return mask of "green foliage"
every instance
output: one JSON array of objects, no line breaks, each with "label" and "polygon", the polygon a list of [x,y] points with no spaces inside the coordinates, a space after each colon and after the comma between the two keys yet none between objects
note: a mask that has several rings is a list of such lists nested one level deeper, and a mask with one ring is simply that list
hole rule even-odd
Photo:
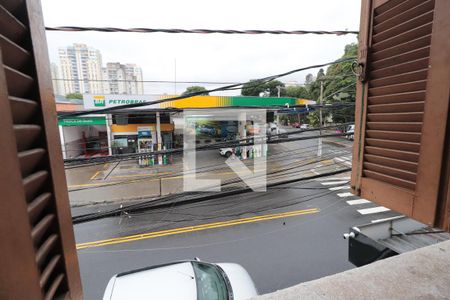
[{"label": "green foliage", "polygon": [[[355,103],[356,77],[352,73],[352,61],[329,66],[325,74],[324,69],[320,69],[315,79],[311,78],[311,74],[308,74],[306,80],[306,86],[311,98],[317,102],[319,102],[320,96],[320,86],[322,81],[324,87],[323,96],[323,100],[324,104],[341,103]],[[331,116],[333,123],[350,122],[354,120],[354,106],[331,111],[323,111],[323,119],[329,119]],[[352,57],[357,55],[357,44],[355,43],[345,45],[344,54],[340,59],[345,58]],[[313,113],[308,116],[311,125],[318,124],[318,113]]]},{"label": "green foliage", "polygon": [[83,95],[80,93],[68,93],[70,94],[66,94],[65,98],[68,99],[78,99],[82,100],[83,99]]},{"label": "green foliage", "polygon": [[242,96],[260,96],[261,93],[267,93],[271,97],[278,97],[278,86],[281,86],[280,93],[280,97],[286,96],[286,89],[284,83],[277,80],[269,81],[271,82],[264,83],[260,80],[250,80],[249,82],[244,84],[241,91]]},{"label": "green foliage", "polygon": [[300,98],[309,99],[310,95],[306,87],[300,86],[291,86],[286,88],[286,95],[287,97]]},{"label": "green foliage", "polygon": [[[182,95],[186,95],[186,94],[202,92],[208,90],[204,87],[200,86],[191,86],[187,88],[182,94]],[[204,95],[209,95],[209,93],[204,93]]]}]

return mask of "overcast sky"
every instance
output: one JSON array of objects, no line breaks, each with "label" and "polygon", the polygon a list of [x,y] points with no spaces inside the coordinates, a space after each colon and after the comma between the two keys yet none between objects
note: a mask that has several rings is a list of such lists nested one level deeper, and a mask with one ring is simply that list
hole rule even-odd
[{"label": "overcast sky", "polygon": [[[75,43],[84,43],[101,51],[104,65],[108,62],[135,63],[142,67],[145,80],[174,80],[175,76],[174,62],[176,58],[176,77],[178,81],[245,81],[278,73],[305,66],[331,61],[341,56],[345,45],[356,41],[356,35],[336,36],[291,35],[223,35],[219,34],[203,35],[194,34],[87,33],[47,32],[47,39],[51,61],[60,64],[56,49]],[[217,29],[323,30],[359,30],[360,0],[293,0],[289,1],[247,0],[208,1],[204,0],[166,0],[162,1],[134,0],[57,0],[42,0],[45,26],[86,26],[170,28],[194,29],[198,28]],[[145,84],[145,92],[150,94],[159,93],[174,93],[174,86],[165,84]],[[283,81],[294,81],[303,82],[307,71],[281,79]],[[177,93],[184,92],[185,85],[177,84]],[[311,70],[314,75],[319,70]]]}]

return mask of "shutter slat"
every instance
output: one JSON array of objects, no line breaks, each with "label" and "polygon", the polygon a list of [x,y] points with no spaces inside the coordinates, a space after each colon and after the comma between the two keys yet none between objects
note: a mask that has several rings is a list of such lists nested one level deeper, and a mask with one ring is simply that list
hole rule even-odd
[{"label": "shutter slat", "polygon": [[[411,82],[411,81],[415,81],[426,80],[427,78],[427,69],[422,69],[424,70],[420,70],[401,74],[402,75],[396,75],[382,78],[373,80],[369,83],[370,88],[374,88],[377,87],[397,84]],[[423,97],[422,97],[418,99],[410,99],[407,101],[422,100],[422,102],[425,98],[425,91],[423,91]]]},{"label": "shutter slat", "polygon": [[420,149],[420,143],[416,143],[400,141],[387,140],[383,139],[379,139],[367,138],[365,143],[369,146],[372,146],[380,148],[384,148],[397,150],[401,150],[418,153]]},{"label": "shutter slat", "polygon": [[39,218],[41,214],[45,209],[49,203],[51,198],[51,194],[49,193],[43,193],[36,198],[28,204],[27,210],[29,215],[30,221],[31,224],[35,224],[36,222]]},{"label": "shutter slat", "polygon": [[421,133],[403,132],[393,131],[371,130],[367,130],[366,133],[367,138],[383,139],[390,140],[394,140],[410,142],[420,142],[421,137]]},{"label": "shutter slat", "polygon": [[[424,105],[424,101],[419,101],[415,102],[396,103],[388,104],[383,104],[369,105],[368,108],[368,113],[386,113],[393,112],[391,113],[412,112],[423,112]],[[386,95],[389,96],[391,95]]]},{"label": "shutter slat", "polygon": [[26,27],[16,18],[7,10],[2,6],[0,4],[0,33],[7,37],[7,38],[20,45],[22,45],[25,39],[26,35],[28,31]]},{"label": "shutter slat", "polygon": [[57,254],[59,255],[55,255],[49,262],[43,271],[40,278],[40,284],[41,288],[44,288],[46,285],[50,276],[53,272],[60,261],[61,259],[61,255]]},{"label": "shutter slat", "polygon": [[33,149],[25,151],[19,152],[18,156],[21,168],[22,176],[25,177],[29,175],[30,175],[30,173],[34,172],[36,168],[43,161],[40,161],[44,158],[45,152],[46,154],[45,149],[39,148],[35,148],[37,149]]},{"label": "shutter slat", "polygon": [[407,92],[421,91],[426,89],[426,80],[420,80],[422,81],[417,81],[398,84],[394,84],[390,85],[371,88],[369,90],[369,97],[371,96],[375,96],[388,95]]},{"label": "shutter slat", "polygon": [[51,250],[55,248],[58,237],[56,234],[51,234],[38,249],[36,253],[36,261],[39,267],[42,267],[46,260]]},{"label": "shutter slat", "polygon": [[371,105],[388,104],[403,103],[407,102],[416,103],[424,103],[425,95],[426,91],[417,91],[415,92],[410,92],[394,94],[390,95],[376,96],[368,97],[368,103]]},{"label": "shutter slat", "polygon": [[390,130],[394,131],[411,132],[421,132],[422,124],[422,122],[367,122],[367,129],[370,130]]},{"label": "shutter slat", "polygon": [[384,14],[384,16],[375,17],[375,21],[377,25],[373,26],[373,31],[375,34],[381,31],[391,28],[397,24],[405,22],[415,17],[431,10],[433,10],[434,6],[434,1],[430,0],[426,1],[420,0],[416,0],[413,4],[405,10],[405,7],[398,7],[394,10],[391,10],[389,14]]},{"label": "shutter slat", "polygon": [[45,300],[49,300],[54,299],[54,297],[56,293],[64,278],[64,274],[61,274],[57,276],[50,286],[46,294],[45,295]]},{"label": "shutter slat", "polygon": [[423,112],[416,112],[408,113],[410,112],[406,113],[371,113],[367,114],[367,120],[371,122],[403,122],[407,121],[414,122],[421,122],[423,118]]},{"label": "shutter slat", "polygon": [[44,236],[44,235],[48,230],[52,224],[55,218],[56,217],[52,214],[48,214],[37,223],[33,228],[31,232],[31,236],[35,245],[38,245],[41,241],[41,240]]},{"label": "shutter slat", "polygon": [[20,97],[25,98],[29,97],[34,84],[33,78],[25,74],[18,71],[7,66],[4,66],[6,79],[8,87],[8,92],[10,96]]},{"label": "shutter slat", "polygon": [[37,110],[39,106],[36,102],[31,100],[15,97],[9,97],[12,112],[13,120],[14,124],[28,124],[36,120],[32,117],[34,117]]},{"label": "shutter slat", "polygon": [[392,17],[397,15],[402,12],[407,10],[413,6],[419,5],[424,0],[391,0],[378,7],[374,9],[374,21],[376,24],[387,20]]},{"label": "shutter slat", "polygon": [[379,156],[378,155],[366,154],[365,156],[365,160],[369,162],[375,163],[380,165],[391,166],[391,167],[406,170],[412,172],[417,172],[418,164],[413,162],[401,160],[402,159],[396,159]]},{"label": "shutter slat", "polygon": [[422,70],[428,68],[428,65],[429,57],[398,64],[391,66],[379,69],[372,70],[369,74],[370,74],[370,78],[375,79],[391,76],[400,75],[400,74],[412,72]]},{"label": "shutter slat", "polygon": [[429,46],[431,41],[431,34],[411,40],[409,40],[403,43],[393,45],[392,47],[387,48],[376,51],[371,52],[371,57],[374,61],[378,61],[382,60],[387,59],[393,56],[397,56],[407,52]]},{"label": "shutter slat", "polygon": [[23,72],[28,74],[29,70],[28,69],[30,60],[31,58],[29,52],[19,46],[1,34],[0,35],[0,47],[2,50],[3,61],[5,65]]},{"label": "shutter slat", "polygon": [[385,157],[399,159],[414,162],[418,162],[419,155],[418,153],[399,150],[388,149],[370,146],[366,146],[365,149],[366,153],[371,154],[377,155]]},{"label": "shutter slat", "polygon": [[374,171],[368,170],[364,170],[363,172],[366,177],[371,178],[388,183],[389,183],[396,186],[406,188],[410,190],[414,190],[415,188],[415,182],[413,182],[401,179],[383,174]]},{"label": "shutter slat", "polygon": [[34,199],[37,195],[37,193],[41,190],[43,185],[47,179],[48,177],[48,172],[46,171],[39,171],[37,172],[32,174],[28,176],[23,179],[23,183],[25,190],[27,201],[29,202]]},{"label": "shutter slat", "polygon": [[19,152],[26,150],[27,150],[37,143],[41,135],[41,127],[38,125],[23,125],[19,124],[21,125],[14,125],[14,130],[16,137],[17,147]]},{"label": "shutter slat", "polygon": [[375,60],[371,63],[371,67],[372,69],[377,68],[382,68],[391,66],[406,62],[423,58],[428,57],[430,53],[430,48],[428,45],[427,47],[423,47],[418,49],[414,49],[408,52],[403,53],[398,55],[389,57],[381,60]]},{"label": "shutter slat", "polygon": [[428,12],[415,16],[415,17],[400,24],[398,23],[402,20],[398,18],[394,19],[396,25],[392,27],[388,27],[388,29],[381,32],[373,35],[372,39],[374,43],[387,40],[387,39],[394,38],[403,33],[414,29],[421,26],[432,22],[433,18],[433,11],[428,11]]},{"label": "shutter slat", "polygon": [[377,164],[368,162],[364,162],[364,166],[366,170],[374,171],[380,173],[388,175],[393,177],[412,182],[416,182],[416,174],[413,172],[405,171],[403,170],[390,167],[384,166]]},{"label": "shutter slat", "polygon": [[419,27],[415,28],[386,40],[381,41],[372,45],[372,51],[379,51],[384,50],[388,48],[393,47],[406,42],[423,37],[432,33],[432,21]]}]

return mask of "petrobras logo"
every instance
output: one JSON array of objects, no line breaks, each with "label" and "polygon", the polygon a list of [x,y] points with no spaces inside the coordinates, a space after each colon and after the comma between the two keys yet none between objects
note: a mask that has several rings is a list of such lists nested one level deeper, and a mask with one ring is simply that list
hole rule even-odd
[{"label": "petrobras logo", "polygon": [[93,96],[93,100],[95,108],[96,107],[105,107],[105,96]]}]

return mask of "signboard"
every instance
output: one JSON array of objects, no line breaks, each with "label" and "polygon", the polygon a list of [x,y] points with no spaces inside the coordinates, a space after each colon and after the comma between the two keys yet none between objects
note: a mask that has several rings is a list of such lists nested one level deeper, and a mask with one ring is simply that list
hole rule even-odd
[{"label": "signboard", "polygon": [[83,104],[85,109],[100,109],[117,106],[131,104],[151,102],[161,99],[161,96],[157,95],[131,95],[117,94],[119,95],[111,94],[100,95],[90,94],[83,94]]},{"label": "signboard", "polygon": [[106,121],[105,117],[73,117],[69,118],[66,118],[58,120],[58,125],[65,126],[77,126],[98,125],[106,125]]}]

